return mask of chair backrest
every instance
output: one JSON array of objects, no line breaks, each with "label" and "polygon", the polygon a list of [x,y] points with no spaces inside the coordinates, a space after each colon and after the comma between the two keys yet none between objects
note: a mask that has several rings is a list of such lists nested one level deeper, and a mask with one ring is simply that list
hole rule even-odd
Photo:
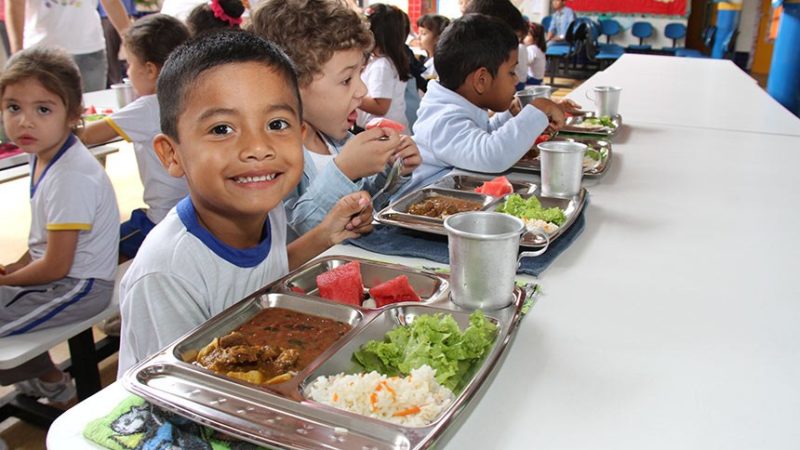
[{"label": "chair backrest", "polygon": [[547,30],[548,31],[552,20],[552,16],[547,16],[543,17],[541,21],[541,24],[547,34]]},{"label": "chair backrest", "polygon": [[607,37],[607,43],[610,43],[612,37],[620,33],[622,29],[618,21],[612,19],[600,20],[601,33]]},{"label": "chair backrest", "polygon": [[710,25],[704,29],[702,34],[703,40],[705,47],[710,48],[712,47],[716,34],[716,26]]},{"label": "chair backrest", "polygon": [[648,22],[641,21],[639,22],[635,22],[632,26],[632,34],[640,39],[640,45],[644,43],[644,39],[651,37],[653,33],[653,26]]},{"label": "chair backrest", "polygon": [[686,26],[681,23],[670,23],[665,26],[664,35],[668,38],[673,40],[673,44],[672,47],[675,48],[679,39],[683,39],[686,35]]}]

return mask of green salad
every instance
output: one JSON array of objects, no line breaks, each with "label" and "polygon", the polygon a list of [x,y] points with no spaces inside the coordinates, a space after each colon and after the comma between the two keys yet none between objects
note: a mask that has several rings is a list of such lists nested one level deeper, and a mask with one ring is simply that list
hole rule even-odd
[{"label": "green salad", "polygon": [[602,116],[599,118],[586,118],[582,123],[587,125],[600,126],[611,127],[611,128],[615,127],[611,117],[609,116]]},{"label": "green salad", "polygon": [[563,210],[557,207],[547,208],[543,208],[538,198],[532,196],[526,200],[522,198],[519,194],[512,194],[507,196],[505,202],[497,208],[497,211],[512,215],[522,219],[541,220],[560,226],[567,220]]},{"label": "green salad", "polygon": [[469,380],[471,370],[489,351],[495,338],[497,326],[485,317],[481,310],[477,310],[469,316],[470,325],[462,332],[451,314],[419,315],[410,325],[398,327],[387,332],[384,339],[369,341],[353,354],[353,358],[368,371],[377,371],[388,376],[407,375],[414,369],[427,364],[436,370],[436,380],[442,385],[455,392],[463,387]]}]

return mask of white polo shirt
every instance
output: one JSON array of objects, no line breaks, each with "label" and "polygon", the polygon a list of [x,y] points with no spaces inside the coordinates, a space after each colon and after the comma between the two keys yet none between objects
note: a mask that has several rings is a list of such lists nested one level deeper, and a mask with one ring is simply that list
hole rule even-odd
[{"label": "white polo shirt", "polygon": [[98,10],[99,0],[25,0],[25,18],[23,44],[27,48],[37,45],[64,48],[69,54],[78,55],[97,52],[105,49],[105,40]]},{"label": "white polo shirt", "polygon": [[372,56],[362,73],[361,77],[368,89],[368,95],[373,98],[387,98],[392,100],[388,112],[383,116],[378,116],[358,110],[357,124],[363,128],[368,121],[375,117],[384,117],[402,124],[408,129],[408,121],[406,116],[405,95],[406,81],[400,81],[398,72],[391,60],[384,56],[378,57]]},{"label": "white polo shirt", "polygon": [[[119,229],[120,217],[113,187],[104,169],[78,139],[71,134],[66,142],[49,163],[35,185],[31,176],[30,197],[31,201],[31,225],[28,243],[29,251],[33,261],[42,258],[46,252],[48,231],[79,230],[76,252],[68,277],[84,279],[91,278],[114,280],[118,261]],[[36,155],[31,155],[30,163],[32,175],[38,162]]]}]

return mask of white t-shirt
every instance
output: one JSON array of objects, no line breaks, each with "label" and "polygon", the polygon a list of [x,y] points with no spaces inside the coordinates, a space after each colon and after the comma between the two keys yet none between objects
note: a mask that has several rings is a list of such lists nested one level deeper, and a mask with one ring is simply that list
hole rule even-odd
[{"label": "white t-shirt", "polygon": [[104,120],[127,142],[133,142],[139,173],[144,189],[144,202],[148,205],[147,216],[149,220],[155,224],[159,223],[166,215],[170,209],[189,193],[188,186],[184,177],[178,178],[169,175],[159,159],[153,147],[153,139],[160,131],[160,112],[156,95],[148,95],[139,98]]},{"label": "white t-shirt", "polygon": [[164,0],[161,8],[160,13],[172,16],[184,22],[185,22],[191,12],[194,8],[208,2],[205,0]]},{"label": "white t-shirt", "polygon": [[391,104],[385,116],[378,116],[359,110],[357,124],[363,128],[370,119],[377,117],[384,117],[402,124],[408,129],[408,123],[405,112],[405,94],[406,82],[399,79],[398,72],[391,60],[384,56],[379,57],[371,56],[369,61],[362,73],[362,78],[368,89],[368,95],[373,98],[380,98],[391,99]]},{"label": "white t-shirt", "polygon": [[528,61],[528,55],[525,44],[520,43],[518,47],[518,63],[516,67],[515,72],[518,78],[519,82],[524,83],[527,77]]},{"label": "white t-shirt", "polygon": [[318,172],[322,172],[327,165],[332,162],[336,155],[332,154],[324,155],[310,151],[307,151],[306,155],[307,153],[311,159]]},{"label": "white t-shirt", "polygon": [[427,80],[438,79],[438,75],[435,69],[434,62],[434,58],[430,56],[424,63],[425,70],[422,74],[422,77]]},{"label": "white t-shirt", "polygon": [[105,41],[100,18],[97,11],[99,0],[25,0],[25,19],[23,43],[25,48],[40,45],[64,48],[68,53],[75,55],[93,53],[105,49]]},{"label": "white t-shirt", "polygon": [[[29,252],[33,260],[41,259],[46,252],[48,231],[69,230],[79,230],[78,240],[73,262],[67,277],[83,279],[94,278],[105,280],[114,280],[117,266],[120,218],[113,186],[103,168],[80,141],[72,134],[65,144],[56,154],[44,170],[36,184],[31,183],[31,225],[28,242]],[[32,154],[30,160],[31,174],[38,161]]]},{"label": "white t-shirt", "polygon": [[286,218],[284,210],[280,205],[270,211],[261,243],[256,248],[236,249],[220,241],[199,223],[192,203],[188,197],[179,203],[147,236],[131,266],[121,281],[120,290],[122,324],[118,371],[120,375],[137,362],[155,353],[178,338],[262,287],[288,273],[288,259],[286,247]]},{"label": "white t-shirt", "polygon": [[544,79],[546,67],[546,55],[537,45],[527,45],[528,64],[527,75],[530,77],[540,80]]}]

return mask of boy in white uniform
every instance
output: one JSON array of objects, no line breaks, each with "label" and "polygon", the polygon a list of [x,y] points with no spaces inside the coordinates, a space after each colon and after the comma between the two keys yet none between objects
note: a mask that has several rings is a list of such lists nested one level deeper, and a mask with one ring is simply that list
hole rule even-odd
[{"label": "boy in white uniform", "polygon": [[144,189],[144,198],[147,208],[132,210],[130,219],[121,225],[119,249],[121,261],[134,258],[145,237],[188,192],[188,187],[184,178],[171,177],[162,165],[153,147],[153,140],[161,131],[159,109],[156,95],[156,83],[160,70],[171,51],[190,37],[189,32],[185,25],[173,17],[161,14],[153,14],[134,22],[124,37],[124,45],[129,61],[128,75],[139,98],[104,120],[88,124],[78,137],[88,145],[106,142],[118,136],[133,144],[140,176]]},{"label": "boy in white uniform", "polygon": [[[0,268],[0,336],[14,335],[84,320],[97,314],[107,306],[112,296],[117,263],[117,244],[119,214],[113,188],[103,168],[70,131],[81,116],[81,81],[78,69],[65,52],[39,47],[20,52],[10,60],[0,80],[6,134],[30,156],[31,178],[30,193],[32,219],[27,252],[16,262]],[[18,390],[29,395],[48,398],[52,401],[64,402],[76,394],[67,374],[58,370],[46,352],[13,369],[0,370],[0,385],[15,383]]]},{"label": "boy in white uniform", "polygon": [[297,184],[303,171],[303,136],[305,132],[296,76],[290,60],[275,45],[248,33],[223,31],[202,37],[176,49],[165,63],[157,85],[163,132],[153,144],[171,176],[186,176],[191,196],[182,202],[149,234],[121,284],[122,325],[119,374],[239,300],[320,253],[333,244],[371,230],[371,208],[368,194],[359,191],[342,198],[319,225],[286,247],[286,220],[281,201]]}]

